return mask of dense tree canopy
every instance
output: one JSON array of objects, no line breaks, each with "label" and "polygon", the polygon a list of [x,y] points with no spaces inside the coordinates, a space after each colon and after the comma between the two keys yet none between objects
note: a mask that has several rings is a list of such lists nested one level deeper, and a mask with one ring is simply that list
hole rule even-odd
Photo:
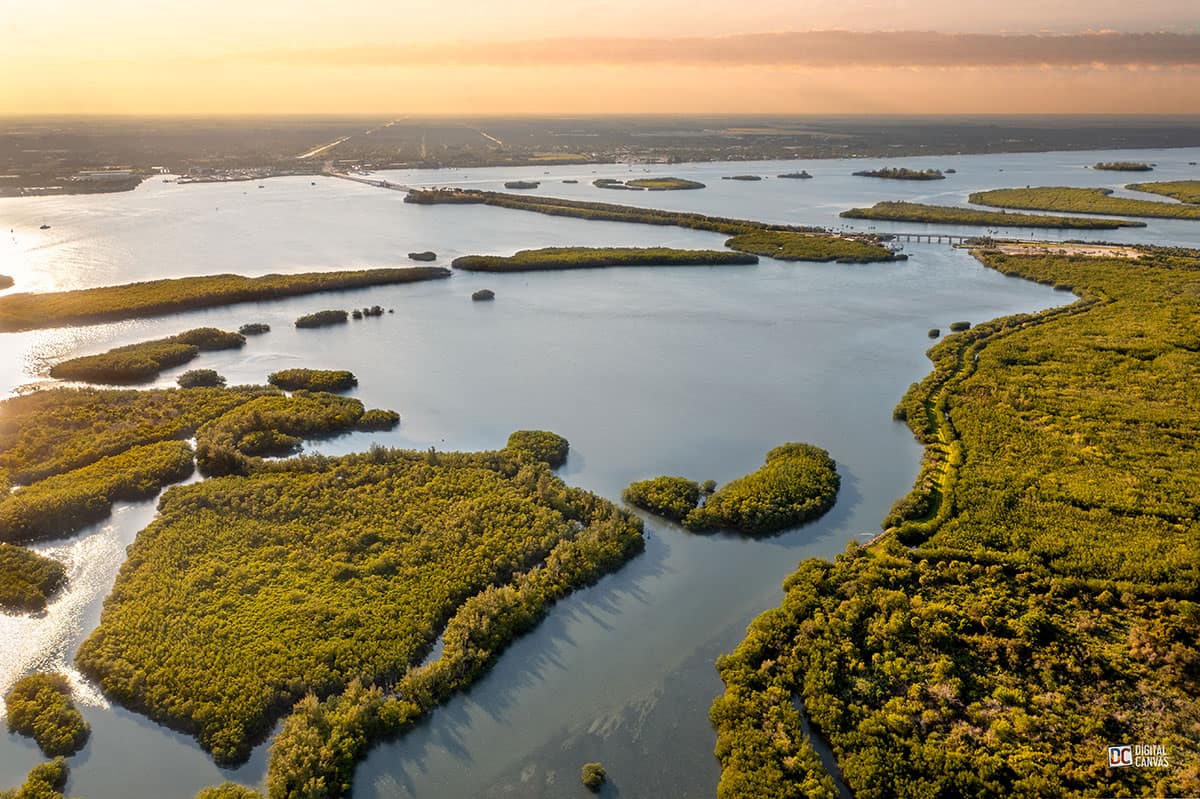
[{"label": "dense tree canopy", "polygon": [[1032,187],[1024,188],[997,189],[973,193],[969,197],[969,202],[997,207],[1046,211],[1140,217],[1192,219],[1200,219],[1200,206],[1113,196],[1111,188]]},{"label": "dense tree canopy", "polygon": [[90,728],[72,701],[70,687],[66,677],[60,674],[34,673],[19,680],[5,697],[8,727],[13,731],[34,738],[45,755],[62,756],[74,754],[86,744],[90,732]]},{"label": "dense tree canopy", "polygon": [[577,247],[552,247],[533,250],[522,250],[511,256],[462,256],[453,260],[452,267],[466,271],[491,272],[510,272],[556,270],[625,266],[677,266],[742,265],[758,263],[757,257],[734,252],[715,250],[688,250],[658,247],[654,248],[607,247],[601,248]]},{"label": "dense tree canopy", "polygon": [[[1072,306],[985,323],[941,341],[930,350],[935,371],[908,393],[897,410],[927,447],[918,486],[884,522],[893,530],[866,550],[853,546],[833,563],[808,560],[787,582],[784,606],[758,617],[738,650],[718,663],[727,691],[711,710],[723,769],[720,797],[832,795],[802,788],[823,774],[801,727],[797,697],[836,755],[843,777],[856,797],[993,797],[1191,795],[1198,793],[1200,641],[1200,502],[1194,489],[1200,468],[1200,409],[1193,396],[1200,374],[1200,254],[1145,247],[1141,258],[979,254],[989,267],[1052,285],[1070,285],[1083,298]],[[1106,746],[1125,742],[1162,744],[1170,754],[1170,769],[1109,769]]]},{"label": "dense tree canopy", "polygon": [[358,385],[358,380],[352,372],[345,370],[322,370],[302,368],[293,368],[272,373],[267,379],[270,384],[289,391],[303,390],[331,392],[348,390]]},{"label": "dense tree canopy", "polygon": [[786,261],[805,261],[857,263],[898,260],[908,257],[893,252],[878,242],[874,237],[768,231],[755,231],[733,237],[726,242],[726,247]]},{"label": "dense tree canopy", "polygon": [[26,548],[0,542],[0,609],[22,612],[36,612],[44,609],[47,601],[66,581],[66,572],[63,565],[54,560],[42,556]]},{"label": "dense tree canopy", "polygon": [[730,482],[708,497],[703,505],[690,513],[684,520],[685,527],[695,530],[730,529],[749,534],[766,534],[801,524],[821,516],[834,505],[840,482],[835,463],[825,450],[806,443],[788,443],[775,448],[768,453],[764,466],[754,472]]},{"label": "dense tree canopy", "polygon": [[[196,736],[221,762],[237,762],[291,705],[311,691],[318,697],[336,696],[357,678],[365,685],[394,686],[418,716],[481,673],[512,636],[528,628],[555,597],[617,566],[640,548],[640,524],[602,499],[565,486],[533,452],[529,440],[555,443],[546,433],[522,436],[523,447],[478,454],[384,451],[337,459],[307,458],[253,464],[247,476],[212,479],[166,492],[158,519],[134,542],[95,632],[80,649],[78,664],[113,699]],[[290,796],[312,776],[297,776],[293,750],[309,746],[310,734],[290,733],[287,726],[276,744],[272,779],[284,781]],[[448,621],[443,656],[405,683],[404,679]],[[365,743],[333,761],[346,770],[365,749]],[[565,447],[538,445],[555,458]]]},{"label": "dense tree canopy", "polygon": [[622,498],[630,504],[680,523],[695,509],[700,499],[701,492],[700,487],[696,482],[683,477],[669,476],[662,476],[646,480],[633,482],[622,492]]}]

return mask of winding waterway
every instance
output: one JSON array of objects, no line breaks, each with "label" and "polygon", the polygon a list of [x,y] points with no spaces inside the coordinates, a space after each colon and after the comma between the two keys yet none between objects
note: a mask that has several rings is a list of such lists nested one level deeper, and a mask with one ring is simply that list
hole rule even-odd
[{"label": "winding waterway", "polygon": [[[499,447],[514,428],[551,428],[572,441],[564,479],[615,500],[629,481],[664,473],[724,481],[756,468],[768,449],[787,440],[807,440],[830,450],[844,479],[837,507],[817,523],[765,540],[695,535],[648,517],[646,552],[617,573],[559,603],[540,626],[509,648],[489,674],[406,736],[376,747],[357,772],[356,797],[553,797],[576,789],[580,764],[601,759],[610,774],[609,797],[712,797],[718,775],[707,711],[721,687],[713,661],[738,643],[749,620],[781,599],[780,583],[801,558],[834,556],[852,539],[874,533],[890,504],[912,486],[921,450],[890,411],[908,385],[928,371],[926,329],[1059,305],[1068,296],[986,270],[963,252],[941,245],[908,245],[908,262],[862,265],[760,263],[752,267],[643,268],[507,275],[457,274],[449,280],[189,313],[165,318],[0,336],[0,395],[37,380],[47,361],[207,324],[231,329],[247,321],[267,321],[274,329],[237,352],[205,353],[188,367],[215,367],[233,383],[257,382],[284,366],[347,368],[359,375],[362,401],[401,412],[402,427],[387,434],[353,434],[315,448],[330,453],[357,451],[374,442],[415,448],[472,449]],[[18,290],[42,290],[221,272],[248,274],[403,264],[409,250],[435,249],[443,258],[558,244],[720,247],[723,237],[698,231],[557,218],[482,206],[405,206],[402,194],[324,177],[190,187],[151,181],[130,194],[0,200],[0,273],[16,276]],[[505,179],[542,179],[541,193],[792,223],[841,226],[837,211],[887,198],[961,204],[969,191],[1017,184],[1121,186],[1127,176],[1082,169],[1098,160],[1148,160],[1160,164],[1152,179],[1200,178],[1200,150],[896,159],[896,166],[957,168],[957,174],[931,185],[849,177],[850,172],[883,164],[872,160],[579,168],[387,173],[396,182],[497,188]],[[224,778],[259,785],[265,774],[264,746],[239,770],[219,770],[191,740],[108,704],[80,679],[76,691],[94,731],[90,744],[72,760],[71,794],[97,799],[143,796],[183,799]],[[120,505],[112,520],[38,549],[65,560],[72,574],[71,587],[40,617],[0,616],[0,691],[31,668],[68,668],[78,643],[94,626],[128,544],[153,516],[153,502]],[[1041,238],[1115,239],[1200,246],[1200,223],[1152,219],[1144,230],[1034,234]],[[686,192],[613,192],[591,187],[593,177],[644,177],[643,169],[706,181],[708,189]],[[396,312],[334,329],[296,330],[290,322],[303,312],[375,304]],[[0,736],[0,787],[17,783],[41,757],[29,740],[5,733]],[[470,293],[483,286],[496,290],[495,303],[471,303]],[[762,182],[721,181],[721,174],[769,174]],[[814,180],[779,180],[773,176],[803,167]],[[887,229],[978,232],[962,228],[886,225]]]}]

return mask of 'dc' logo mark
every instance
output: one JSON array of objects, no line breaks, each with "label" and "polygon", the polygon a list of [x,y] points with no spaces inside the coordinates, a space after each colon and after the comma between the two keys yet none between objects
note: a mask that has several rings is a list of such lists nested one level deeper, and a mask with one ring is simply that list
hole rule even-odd
[{"label": "'dc' logo mark", "polygon": [[1112,746],[1108,747],[1108,764],[1110,768],[1133,766],[1132,748],[1131,744],[1122,746]]}]

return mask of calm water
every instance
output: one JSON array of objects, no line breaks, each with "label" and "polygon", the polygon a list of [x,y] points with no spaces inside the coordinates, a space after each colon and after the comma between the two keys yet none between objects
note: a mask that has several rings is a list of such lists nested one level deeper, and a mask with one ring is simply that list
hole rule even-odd
[{"label": "calm water", "polygon": [[[571,439],[572,454],[562,473],[567,481],[616,499],[627,482],[667,472],[725,481],[757,467],[768,448],[791,439],[826,446],[838,462],[844,484],[835,510],[815,524],[763,541],[698,536],[649,518],[647,551],[620,571],[559,604],[539,627],[508,650],[487,677],[399,741],[378,746],[358,771],[357,797],[557,796],[575,789],[581,763],[599,758],[609,768],[611,797],[712,796],[718,773],[706,711],[721,688],[712,661],[737,643],[751,618],[780,600],[780,583],[801,558],[834,555],[856,536],[873,533],[890,504],[911,487],[921,451],[890,411],[907,386],[928,371],[926,329],[1060,304],[1065,295],[985,270],[962,252],[938,245],[907,245],[907,263],[855,266],[763,263],[752,267],[596,270],[529,275],[456,275],[450,280],[191,313],[160,319],[0,336],[0,394],[37,380],[47,361],[204,325],[227,327],[266,320],[274,330],[235,353],[207,353],[188,366],[217,368],[234,383],[258,382],[285,365],[348,368],[358,373],[363,402],[400,411],[404,424],[392,434],[354,434],[319,446],[330,454],[359,450],[372,443],[450,449],[494,448],[522,426],[552,429]],[[280,179],[258,184],[183,186],[152,181],[130,194],[0,201],[0,273],[15,275],[20,289],[46,289],[215,272],[255,273],[402,264],[408,250],[433,249],[443,256],[565,244],[719,246],[723,237],[694,231],[563,219],[483,207],[404,206],[401,194],[330,179]],[[569,176],[592,180],[591,169],[392,173],[396,181],[489,186],[516,177],[543,177],[542,192],[762,219],[836,226],[837,211],[885,198],[961,202],[969,191],[1011,184],[1120,185],[1123,176],[1082,169],[1097,160],[1150,160],[1160,164],[1154,180],[1197,176],[1200,150],[905,159],[904,165],[958,168],[946,182],[909,184],[849,177],[871,160],[650,167],[651,172],[704,179],[709,189],[676,193],[616,192],[553,182]],[[183,799],[224,778],[257,785],[265,776],[265,748],[235,772],[220,770],[189,740],[107,704],[83,680],[76,680],[93,739],[72,761],[71,793],[99,799],[144,795]],[[153,516],[153,502],[121,505],[111,521],[40,549],[69,563],[72,586],[41,618],[0,616],[0,691],[31,668],[67,668],[79,642],[93,627],[127,545]],[[396,313],[334,329],[297,332],[290,322],[302,312],[379,303]],[[15,784],[42,757],[27,739],[0,733],[0,785]],[[1200,245],[1200,223],[1152,221],[1147,229],[1091,237]],[[721,182],[721,174],[775,174],[804,167],[813,181]],[[596,176],[637,176],[643,167],[597,167]],[[468,295],[484,285],[497,291],[495,303],[473,304]]]}]

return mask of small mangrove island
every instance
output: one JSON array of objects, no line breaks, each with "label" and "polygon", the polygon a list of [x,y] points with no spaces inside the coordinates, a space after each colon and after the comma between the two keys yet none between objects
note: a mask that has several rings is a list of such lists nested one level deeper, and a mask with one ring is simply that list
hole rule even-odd
[{"label": "small mangrove island", "polygon": [[869,177],[885,179],[919,181],[938,180],[946,178],[941,170],[931,168],[920,170],[905,168],[886,167],[874,170],[862,170],[851,173],[855,176]]},{"label": "small mangrove island", "polygon": [[667,248],[624,248],[553,247],[520,251],[511,256],[462,256],[452,261],[452,267],[466,271],[489,272],[511,272],[592,268],[623,266],[684,266],[749,265],[759,262],[756,256],[734,252],[710,250],[687,250]]},{"label": "small mangrove island", "polygon": [[11,276],[0,274],[0,291],[10,288],[14,285],[15,281]]},{"label": "small mangrove island", "polygon": [[438,267],[411,267],[402,269],[383,269],[274,275],[252,278],[235,275],[221,275],[158,280],[98,288],[42,293],[19,293],[0,297],[0,333],[59,327],[70,324],[88,324],[167,314],[197,309],[382,285],[402,284],[450,277],[450,270]]},{"label": "small mangrove island", "polygon": [[72,755],[82,749],[89,737],[90,728],[72,701],[70,685],[63,674],[33,673],[19,680],[5,697],[8,728],[14,732],[34,739],[44,754],[51,757]]},{"label": "small mangrove island", "polygon": [[408,258],[414,261],[423,262],[429,262],[437,260],[437,253],[433,251],[421,251],[419,252],[408,252]]},{"label": "small mangrove island", "polygon": [[607,775],[605,770],[601,763],[597,762],[590,762],[585,764],[581,769],[581,781],[584,786],[594,793],[599,791],[606,779]]},{"label": "small mangrove island", "polygon": [[344,310],[330,310],[319,311],[304,315],[296,319],[294,324],[296,328],[316,328],[348,323],[350,314]]},{"label": "small mangrove island", "polygon": [[813,176],[805,170],[797,172],[779,174],[777,177],[783,179],[812,179]]},{"label": "small mangrove island", "polygon": [[997,227],[1017,227],[1063,229],[1116,229],[1122,227],[1145,227],[1145,222],[1128,220],[1030,214],[933,205],[900,201],[882,201],[869,208],[853,208],[841,213],[840,217],[888,221]]},{"label": "small mangrove island", "polygon": [[472,293],[471,298],[474,302],[489,301],[493,301],[495,297],[494,291],[489,289],[481,289]]},{"label": "small mangrove island", "polygon": [[862,178],[882,178],[886,180],[943,180],[947,178],[940,169],[909,169],[905,167],[884,167],[880,169],[861,169],[857,172],[852,174]]},{"label": "small mangrove island", "polygon": [[879,242],[877,237],[866,235],[843,235],[799,233],[764,230],[738,235],[726,241],[726,246],[732,249],[785,261],[804,261],[854,263],[882,262],[908,259],[905,254],[894,252]]},{"label": "small mangrove island", "polygon": [[1113,190],[1105,188],[1033,187],[988,190],[969,194],[969,203],[997,207],[1045,211],[1156,218],[1200,219],[1200,206],[1113,196]]},{"label": "small mangrove island", "polygon": [[57,379],[99,384],[122,385],[152,381],[161,371],[190,362],[202,351],[237,349],[245,345],[246,340],[243,335],[212,328],[197,328],[174,336],[118,347],[97,355],[77,357],[62,361],[50,367],[50,376]]},{"label": "small mangrove island", "polygon": [[659,177],[657,178],[642,178],[625,181],[625,185],[652,191],[666,191],[703,189],[707,186],[703,183],[696,181],[674,177]]},{"label": "small mangrove island", "polygon": [[828,511],[834,504],[840,483],[835,463],[825,450],[806,443],[789,443],[770,450],[763,467],[716,490],[681,477],[664,476],[630,484],[621,495],[626,502],[678,522],[692,531],[731,530],[750,535],[765,535],[813,520]]},{"label": "small mangrove island", "polygon": [[516,180],[504,182],[504,187],[507,189],[511,189],[526,190],[538,188],[540,185],[540,181]]},{"label": "small mangrove island", "polygon": [[721,179],[725,180],[742,181],[753,182],[763,180],[762,176],[749,174],[741,174],[743,175],[726,176]]},{"label": "small mangrove island", "polygon": [[257,322],[244,324],[239,327],[238,331],[241,335],[246,336],[262,335],[268,333],[271,329],[270,325],[266,323]]},{"label": "small mangrove island", "polygon": [[275,372],[269,375],[268,380],[270,384],[287,391],[307,390],[312,391],[339,392],[351,389],[358,385],[357,377],[351,372],[346,370],[322,370],[303,368],[294,368]]},{"label": "small mangrove island", "polygon": [[1154,169],[1154,165],[1144,162],[1114,161],[1116,162],[1098,162],[1091,167],[1096,170],[1131,172],[1148,172]]}]

